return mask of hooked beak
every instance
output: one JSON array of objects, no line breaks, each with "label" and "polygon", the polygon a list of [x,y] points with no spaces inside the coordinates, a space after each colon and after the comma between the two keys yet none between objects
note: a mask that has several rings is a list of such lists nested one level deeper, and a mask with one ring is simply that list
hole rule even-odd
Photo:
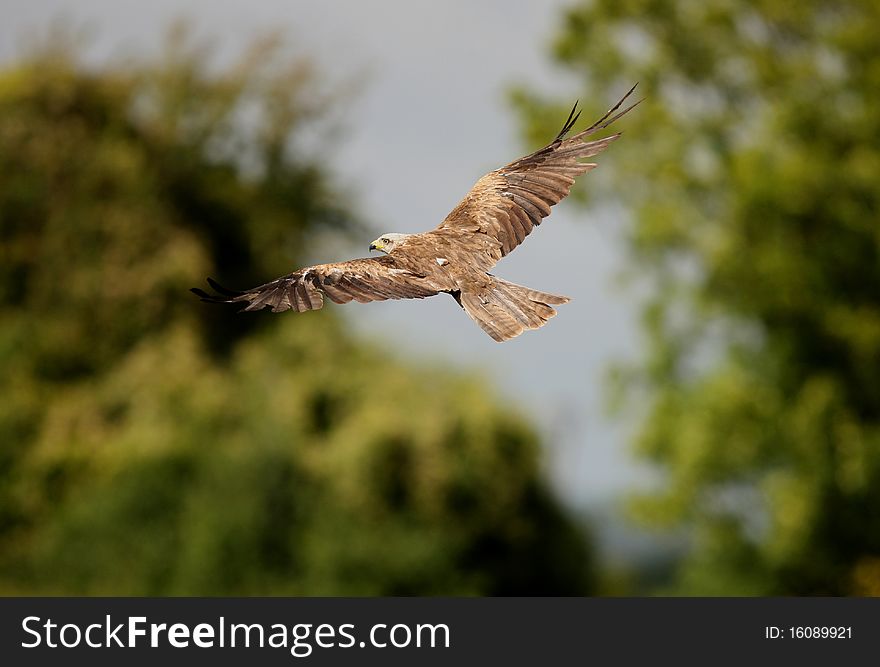
[{"label": "hooked beak", "polygon": [[371,243],[369,247],[369,251],[371,252],[378,249],[377,245],[375,243]]}]

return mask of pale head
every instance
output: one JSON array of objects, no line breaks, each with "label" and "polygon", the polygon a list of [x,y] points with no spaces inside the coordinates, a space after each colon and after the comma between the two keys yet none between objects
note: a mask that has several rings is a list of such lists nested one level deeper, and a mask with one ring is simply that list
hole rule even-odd
[{"label": "pale head", "polygon": [[377,250],[387,253],[391,252],[397,247],[409,236],[408,234],[394,233],[385,233],[375,240],[370,245],[370,251]]}]

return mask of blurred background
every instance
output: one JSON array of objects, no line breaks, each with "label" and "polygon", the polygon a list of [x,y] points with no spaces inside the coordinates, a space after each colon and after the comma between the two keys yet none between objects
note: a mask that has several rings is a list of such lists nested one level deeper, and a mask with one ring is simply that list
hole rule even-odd
[{"label": "blurred background", "polygon": [[[808,1],[569,0],[439,3],[397,0],[170,2],[32,0],[0,4],[0,594],[219,595],[880,595],[880,41],[880,6],[872,0]],[[384,231],[417,232],[436,226],[479,176],[549,141],[579,98],[587,125],[638,80],[645,103],[618,123],[625,136],[597,159],[601,164],[496,273],[516,282],[574,298],[547,327],[498,346],[447,299],[350,305],[301,315],[235,314],[200,303],[186,291],[209,275],[232,287],[251,287],[306,264],[365,256],[369,242]]]}]

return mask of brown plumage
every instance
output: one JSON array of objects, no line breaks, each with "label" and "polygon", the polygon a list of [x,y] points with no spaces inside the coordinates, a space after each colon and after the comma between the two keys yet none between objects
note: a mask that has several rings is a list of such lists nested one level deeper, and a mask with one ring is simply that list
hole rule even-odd
[{"label": "brown plumage", "polygon": [[270,307],[273,312],[321,309],[324,295],[337,303],[428,297],[443,292],[450,293],[473,320],[496,341],[508,340],[529,329],[539,328],[557,313],[553,306],[568,302],[569,298],[541,292],[500,279],[487,272],[502,258],[518,246],[551,211],[551,207],[567,196],[576,177],[598,166],[594,163],[579,161],[599,153],[620,136],[620,132],[591,142],[584,139],[614,122],[638,104],[617,111],[634,90],[635,86],[600,119],[588,128],[566,139],[567,134],[579,117],[576,103],[558,136],[544,148],[483,176],[437,228],[422,234],[385,234],[369,246],[387,255],[308,267],[243,292],[229,290],[208,279],[217,294],[211,295],[197,288],[191,290],[205,301],[245,304],[245,312]]}]

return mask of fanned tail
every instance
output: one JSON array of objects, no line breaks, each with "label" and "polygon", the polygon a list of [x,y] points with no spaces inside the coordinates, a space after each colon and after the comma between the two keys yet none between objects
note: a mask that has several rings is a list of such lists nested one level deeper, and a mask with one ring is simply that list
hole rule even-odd
[{"label": "fanned tail", "polygon": [[461,293],[457,298],[458,302],[471,318],[498,343],[517,336],[524,331],[539,328],[556,315],[556,311],[552,306],[566,303],[570,300],[568,297],[541,292],[493,276],[492,288],[484,293]]}]

